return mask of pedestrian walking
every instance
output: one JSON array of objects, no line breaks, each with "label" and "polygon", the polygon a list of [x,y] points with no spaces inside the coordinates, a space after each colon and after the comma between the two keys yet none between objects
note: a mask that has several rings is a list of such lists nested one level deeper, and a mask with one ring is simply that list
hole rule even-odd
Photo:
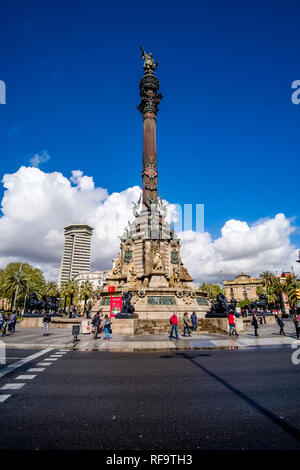
[{"label": "pedestrian walking", "polygon": [[44,330],[44,332],[43,336],[49,336],[49,325],[51,321],[51,317],[49,313],[50,312],[45,311],[43,318]]},{"label": "pedestrian walking", "polygon": [[192,327],[191,328],[193,332],[195,331],[196,333],[197,327],[197,316],[195,312],[193,312],[191,316],[191,323]]},{"label": "pedestrian walking", "polygon": [[7,329],[8,333],[11,333],[11,316],[13,315],[7,315]]},{"label": "pedestrian walking", "polygon": [[252,324],[254,328],[255,334],[255,336],[259,336],[258,335],[257,331],[259,327],[258,328],[258,323],[257,318],[255,313],[254,312],[252,320]]},{"label": "pedestrian walking", "polygon": [[298,308],[296,313],[295,313],[293,317],[293,321],[295,325],[297,339],[300,339],[300,308]]},{"label": "pedestrian walking", "polygon": [[279,315],[279,313],[276,318],[279,328],[280,326],[280,330],[279,334],[285,336],[284,329],[284,323],[282,319]]},{"label": "pedestrian walking", "polygon": [[90,314],[91,314],[92,305],[90,302],[86,310],[86,318],[89,319],[91,318]]},{"label": "pedestrian walking", "polygon": [[8,321],[7,314],[6,316],[3,312],[2,316],[2,320],[1,331],[2,335],[1,335],[2,337],[6,336],[7,323]]},{"label": "pedestrian walking", "polygon": [[[171,327],[171,331],[169,337],[170,339],[174,338],[179,339],[178,336],[178,319],[176,313],[176,312],[171,316],[170,321]],[[174,332],[176,336],[173,336],[173,334]]]},{"label": "pedestrian walking", "polygon": [[95,316],[94,316],[92,320],[92,324],[94,327],[94,338],[96,341],[99,332],[101,321],[100,315],[101,311],[98,311]]},{"label": "pedestrian walking", "polygon": [[233,335],[238,336],[236,328],[236,320],[233,309],[232,311],[231,309],[228,314],[229,333],[229,336]]},{"label": "pedestrian walking", "polygon": [[263,309],[262,313],[263,321],[266,326],[266,313]]},{"label": "pedestrian walking", "polygon": [[17,316],[16,312],[13,312],[13,313],[10,318],[11,323],[10,328],[10,332],[13,333],[15,332],[15,328],[17,320]]},{"label": "pedestrian walking", "polygon": [[186,312],[185,311],[183,319],[184,325],[184,331],[183,336],[186,336],[186,331],[188,332],[188,336],[191,336],[190,327],[190,322],[188,317],[188,313]]},{"label": "pedestrian walking", "polygon": [[103,324],[105,335],[105,339],[110,340],[110,334],[112,333],[111,326],[111,320],[108,316],[108,314],[106,314],[104,320],[104,324]]},{"label": "pedestrian walking", "polygon": [[0,313],[0,332],[1,332],[4,321],[3,316],[1,311]]}]

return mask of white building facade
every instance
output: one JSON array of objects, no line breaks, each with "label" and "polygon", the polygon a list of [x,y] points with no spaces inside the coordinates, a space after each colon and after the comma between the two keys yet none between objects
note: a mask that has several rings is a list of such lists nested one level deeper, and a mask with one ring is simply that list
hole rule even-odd
[{"label": "white building facade", "polygon": [[64,228],[64,234],[65,238],[64,247],[61,263],[58,285],[60,286],[66,281],[74,279],[78,273],[86,272],[89,273],[91,266],[91,240],[93,228],[88,225],[80,224],[72,224]]},{"label": "white building facade", "polygon": [[78,284],[79,288],[84,282],[89,281],[93,286],[94,291],[98,288],[102,289],[106,284],[106,277],[109,271],[96,271],[92,272],[81,272],[76,275],[74,279]]}]

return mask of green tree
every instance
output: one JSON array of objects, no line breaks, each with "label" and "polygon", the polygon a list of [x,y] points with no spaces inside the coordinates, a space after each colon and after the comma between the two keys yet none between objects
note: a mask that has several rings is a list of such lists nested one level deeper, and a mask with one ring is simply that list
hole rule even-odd
[{"label": "green tree", "polygon": [[56,283],[52,281],[48,281],[45,286],[44,289],[43,294],[47,296],[59,297],[60,293],[58,288],[57,283]]},{"label": "green tree", "polygon": [[297,291],[300,287],[300,282],[296,280],[293,276],[288,276],[284,285],[283,286],[283,291],[287,296],[290,304],[292,308],[298,304]]},{"label": "green tree", "polygon": [[10,297],[12,306],[15,301],[17,306],[23,306],[25,300],[29,293],[34,292],[41,298],[45,284],[45,281],[41,270],[33,267],[27,263],[15,262],[17,263],[9,263],[4,270],[1,271],[0,276],[0,293],[1,297]]},{"label": "green tree", "polygon": [[272,272],[268,271],[264,271],[260,276],[263,282],[263,287],[257,287],[257,294],[259,295],[262,293],[267,296],[268,304],[275,304],[277,308],[281,308],[283,304],[283,285],[280,281]]},{"label": "green tree", "polygon": [[66,310],[67,300],[69,293],[67,282],[66,280],[61,286],[60,290],[60,294],[64,299],[64,304],[63,311],[65,314]]},{"label": "green tree", "polygon": [[62,285],[61,290],[61,295],[65,298],[64,307],[64,313],[65,311],[68,297],[69,299],[70,297],[70,307],[73,303],[75,296],[76,298],[79,292],[79,288],[77,282],[74,280],[68,280]]},{"label": "green tree", "polygon": [[83,282],[80,287],[80,299],[83,300],[84,300],[84,313],[86,309],[86,303],[88,299],[92,296],[93,290],[93,286],[90,281],[86,280],[88,281]]},{"label": "green tree", "polygon": [[275,285],[277,281],[277,279],[275,275],[270,271],[267,270],[262,273],[261,273],[259,277],[262,279],[265,289],[266,289]]},{"label": "green tree", "polygon": [[220,286],[216,284],[207,283],[203,283],[199,286],[199,290],[200,289],[208,294],[208,300],[215,299],[219,293],[222,294],[223,292]]}]

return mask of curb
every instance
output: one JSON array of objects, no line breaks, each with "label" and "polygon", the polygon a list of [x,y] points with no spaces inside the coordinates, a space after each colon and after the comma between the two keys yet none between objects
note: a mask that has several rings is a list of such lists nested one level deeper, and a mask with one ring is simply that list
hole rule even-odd
[{"label": "curb", "polygon": [[42,349],[46,348],[59,349],[68,349],[73,350],[75,345],[63,344],[40,344],[20,343],[5,343],[5,347],[9,349],[9,348],[20,349]]},{"label": "curb", "polygon": [[145,347],[139,347],[121,346],[122,343],[110,343],[109,345],[103,344],[90,348],[80,349],[78,343],[70,344],[41,344],[19,343],[6,343],[6,348],[21,349],[43,349],[49,347],[53,349],[65,349],[82,352],[90,352],[94,351],[101,352],[148,352],[170,351],[203,350],[228,350],[239,349],[244,347],[240,345],[216,346],[199,346],[191,347],[187,345],[180,347],[173,346],[173,347],[168,346],[164,347],[151,347],[149,344],[145,343]]}]

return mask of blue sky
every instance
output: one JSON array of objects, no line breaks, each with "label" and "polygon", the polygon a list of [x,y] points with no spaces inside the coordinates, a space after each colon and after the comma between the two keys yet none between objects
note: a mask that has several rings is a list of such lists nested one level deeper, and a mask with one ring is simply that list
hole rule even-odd
[{"label": "blue sky", "polygon": [[[159,65],[157,72],[163,96],[158,116],[157,140],[159,172],[159,193],[172,203],[205,203],[205,229],[215,237],[226,220],[234,218],[251,222],[283,212],[288,217],[295,217],[294,225],[299,225],[299,149],[300,105],[296,106],[291,103],[291,82],[300,78],[299,54],[300,34],[300,8],[296,1],[275,2],[193,1],[136,2],[62,1],[11,1],[1,6],[2,27],[0,32],[1,46],[0,79],[7,83],[7,105],[0,105],[0,140],[1,174],[16,172],[21,165],[27,165],[34,154],[47,150],[51,158],[40,166],[44,172],[59,171],[69,177],[72,169],[80,169],[87,175],[93,176],[96,185],[117,192],[141,183],[142,143],[142,119],[136,107],[139,103],[138,84],[143,72],[139,45],[152,52]],[[292,241],[300,247],[300,231],[292,235]]]}]

